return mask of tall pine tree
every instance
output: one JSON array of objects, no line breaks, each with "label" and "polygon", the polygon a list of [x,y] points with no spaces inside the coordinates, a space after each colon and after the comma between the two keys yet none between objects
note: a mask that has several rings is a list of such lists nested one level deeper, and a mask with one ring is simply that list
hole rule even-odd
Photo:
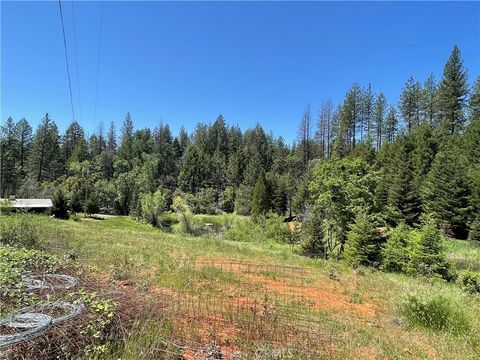
[{"label": "tall pine tree", "polygon": [[467,77],[467,73],[464,68],[463,61],[460,54],[460,50],[455,46],[444,68],[443,77],[440,83],[438,91],[438,103],[443,131],[448,134],[454,134],[460,132],[463,128],[465,121],[465,106],[467,99],[468,90]]}]

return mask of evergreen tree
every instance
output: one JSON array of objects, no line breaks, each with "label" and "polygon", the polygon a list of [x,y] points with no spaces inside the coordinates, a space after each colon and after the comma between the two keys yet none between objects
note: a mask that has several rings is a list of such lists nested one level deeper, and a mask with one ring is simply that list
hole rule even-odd
[{"label": "evergreen tree", "polygon": [[414,185],[414,170],[412,160],[413,145],[408,137],[397,141],[396,151],[395,155],[393,176],[388,191],[388,198],[389,216],[390,220],[396,223],[403,221],[410,225],[414,225],[419,218],[421,210],[420,197]]},{"label": "evergreen tree", "polygon": [[323,222],[324,222],[323,214],[317,209],[312,209],[307,215],[305,220],[302,226],[302,245],[301,250],[304,255],[315,258],[327,258],[328,254],[325,242],[324,226]]},{"label": "evergreen tree", "polygon": [[361,100],[362,112],[362,118],[363,126],[361,130],[361,138],[362,140],[366,139],[369,142],[372,138],[372,131],[374,127],[373,121],[374,117],[375,109],[374,95],[373,93],[371,84],[369,83],[367,88],[364,92]]},{"label": "evergreen tree", "polygon": [[315,137],[319,148],[319,156],[322,158],[329,158],[331,149],[331,126],[333,111],[333,105],[330,99],[322,102],[322,104],[317,124],[317,128],[315,133]]},{"label": "evergreen tree", "polygon": [[188,134],[183,126],[181,126],[179,133],[178,140],[179,138],[179,143],[181,152],[181,156],[183,155],[190,144],[190,139],[188,135]]},{"label": "evergreen tree", "polygon": [[443,242],[439,231],[435,224],[435,221],[428,216],[424,225],[421,230],[421,232],[410,241],[407,249],[409,260],[406,266],[407,273],[422,275],[427,275],[438,274],[448,280],[451,280],[451,275],[447,261],[445,256]]},{"label": "evergreen tree", "polygon": [[377,152],[381,147],[382,145],[383,135],[384,137],[383,131],[385,124],[385,114],[387,105],[385,97],[383,93],[379,93],[375,102],[374,117],[374,122],[373,127],[375,131],[375,138],[376,148]]},{"label": "evergreen tree", "polygon": [[469,103],[470,107],[470,123],[467,127],[463,138],[464,144],[463,148],[464,148],[468,161],[471,165],[475,165],[480,163],[480,93],[480,77],[478,77],[472,89],[472,92]]},{"label": "evergreen tree", "polygon": [[115,125],[113,121],[110,124],[107,136],[107,149],[113,154],[115,154],[117,147],[117,143]]},{"label": "evergreen tree", "polygon": [[451,145],[449,150],[442,150],[436,155],[431,168],[425,180],[424,186],[422,188],[422,196],[424,211],[432,215],[433,219],[452,230],[457,237],[465,238],[467,230],[467,226],[470,210],[468,202],[469,196],[469,191],[465,161],[460,151]]},{"label": "evergreen tree", "polygon": [[62,173],[63,167],[60,154],[60,140],[57,127],[47,114],[46,114],[37,128],[32,143],[32,147],[29,158],[29,162],[30,174],[39,182],[46,180],[52,180],[57,178]]},{"label": "evergreen tree", "polygon": [[412,159],[414,175],[413,182],[414,187],[418,192],[422,187],[433,161],[437,150],[437,142],[430,126],[426,124],[421,124],[416,130],[413,135],[414,147],[412,154]]},{"label": "evergreen tree", "polygon": [[120,145],[118,149],[117,156],[121,159],[128,161],[132,160],[133,128],[133,122],[130,113],[127,113],[125,119],[123,123],[122,130]]},{"label": "evergreen tree", "polygon": [[183,161],[183,165],[178,178],[178,183],[181,190],[194,194],[202,188],[208,187],[209,170],[210,168],[208,159],[206,155],[197,149],[197,146],[193,145],[188,148]]},{"label": "evergreen tree", "polygon": [[59,219],[65,219],[65,220],[69,218],[68,207],[68,203],[66,198],[65,195],[62,190],[58,190],[56,191],[55,191],[52,197],[52,207],[50,211],[53,216]]},{"label": "evergreen tree", "polygon": [[312,157],[313,153],[312,154],[311,133],[311,116],[310,105],[307,106],[302,116],[299,129],[299,148],[301,155],[303,170],[307,167],[309,161]]},{"label": "evergreen tree", "polygon": [[455,46],[444,68],[443,77],[440,83],[438,91],[438,103],[443,130],[448,134],[455,134],[462,130],[465,122],[465,115],[464,110],[467,99],[468,90],[467,77],[467,73],[464,67],[459,48]]},{"label": "evergreen tree", "polygon": [[438,103],[437,96],[438,86],[436,83],[434,75],[431,73],[424,83],[423,87],[421,108],[422,120],[434,128],[438,125]]},{"label": "evergreen tree", "polygon": [[235,188],[231,187],[227,187],[223,192],[220,199],[221,208],[224,212],[228,213],[232,213],[234,212],[235,202]]},{"label": "evergreen tree", "polygon": [[141,129],[134,132],[132,140],[132,155],[133,159],[138,159],[143,162],[145,156],[153,153],[154,146],[154,142],[152,134],[149,128],[144,128],[146,129]]},{"label": "evergreen tree", "polygon": [[347,235],[347,240],[345,245],[344,258],[350,265],[355,266],[363,265],[364,266],[378,266],[380,260],[381,240],[377,231],[370,217],[364,211],[360,211],[355,218],[355,222],[350,226],[350,230]]},{"label": "evergreen tree", "polygon": [[405,84],[402,92],[400,97],[400,101],[399,108],[402,115],[407,125],[408,132],[415,128],[419,124],[420,120],[421,107],[422,95],[422,91],[421,86],[419,82],[414,80],[413,77],[409,77],[409,78]]},{"label": "evergreen tree", "polygon": [[17,166],[19,171],[19,176],[22,180],[26,176],[27,170],[27,160],[29,153],[30,145],[32,138],[32,128],[24,117],[16,124],[17,131],[16,131],[19,150],[18,157],[18,162]]},{"label": "evergreen tree", "polygon": [[0,127],[0,198],[3,196],[15,195],[19,178],[18,177],[17,169],[18,149],[19,151],[18,142],[17,129],[13,120],[10,116],[6,121],[5,125]]},{"label": "evergreen tree", "polygon": [[266,180],[265,172],[261,171],[257,179],[255,186],[253,190],[252,196],[251,215],[256,216],[264,214],[271,210],[271,197],[270,190],[268,184]]},{"label": "evergreen tree", "polygon": [[394,107],[390,106],[385,123],[384,136],[385,142],[391,143],[394,141],[398,128],[398,122],[396,112]]},{"label": "evergreen tree", "polygon": [[253,190],[252,187],[242,184],[237,190],[235,198],[235,213],[239,215],[250,215],[251,211],[252,194]]},{"label": "evergreen tree", "polygon": [[78,122],[75,121],[70,124],[65,133],[62,140],[62,150],[65,162],[67,163],[72,161],[76,161],[81,162],[86,160],[87,154],[87,146],[85,136],[83,130]]},{"label": "evergreen tree", "polygon": [[387,235],[387,240],[382,249],[382,262],[381,269],[384,270],[394,272],[401,272],[405,270],[409,261],[408,252],[408,247],[411,235],[410,234],[410,229],[404,223],[400,223],[397,227],[389,231]]},{"label": "evergreen tree", "polygon": [[357,132],[358,128],[363,128],[361,113],[362,105],[362,89],[358,83],[354,83],[347,93],[342,109],[342,115],[340,119],[341,122],[340,129],[346,129],[345,140],[346,141],[345,146],[348,152],[352,151],[356,144],[357,140]]}]

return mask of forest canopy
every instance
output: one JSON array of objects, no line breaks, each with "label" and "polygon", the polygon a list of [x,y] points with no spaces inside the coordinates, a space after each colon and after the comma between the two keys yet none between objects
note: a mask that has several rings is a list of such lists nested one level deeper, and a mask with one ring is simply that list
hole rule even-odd
[{"label": "forest canopy", "polygon": [[[328,99],[322,102],[318,117],[314,118],[308,105],[300,120],[298,138],[291,144],[265,131],[260,124],[243,132],[238,125],[229,125],[221,115],[211,124],[198,123],[191,135],[182,127],[178,134],[173,134],[168,124],[161,123],[155,128],[135,129],[133,116],[128,112],[119,130],[113,121],[106,130],[101,125],[97,132],[87,138],[81,125],[74,120],[62,135],[54,120],[46,113],[35,130],[24,118],[14,121],[10,116],[1,127],[0,150],[0,197],[54,197],[66,203],[70,212],[97,212],[142,217],[155,225],[159,213],[171,209],[175,199],[191,212],[212,214],[221,212],[260,216],[270,213],[303,219],[307,230],[311,224],[310,242],[321,237],[321,245],[309,243],[318,256],[342,250],[348,238],[357,239],[351,230],[370,232],[368,222],[381,226],[405,225],[419,228],[427,217],[446,233],[459,238],[480,238],[480,77],[470,84],[459,50],[454,47],[438,83],[433,74],[421,82],[411,77],[406,80],[397,103],[388,101],[382,92],[375,92],[371,83],[365,86],[355,83],[348,90],[342,103],[335,105]],[[347,252],[360,262],[354,248]],[[367,262],[375,261],[375,254],[369,254]]]}]

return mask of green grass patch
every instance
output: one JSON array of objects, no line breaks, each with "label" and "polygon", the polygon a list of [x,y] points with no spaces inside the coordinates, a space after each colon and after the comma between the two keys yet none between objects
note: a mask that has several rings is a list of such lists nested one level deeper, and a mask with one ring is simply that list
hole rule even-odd
[{"label": "green grass patch", "polygon": [[401,313],[409,322],[414,327],[418,327],[436,331],[447,332],[454,334],[463,334],[468,332],[472,326],[472,321],[469,315],[469,311],[465,307],[465,301],[460,301],[459,296],[453,296],[452,294],[424,292],[424,293],[410,294],[401,306]]}]

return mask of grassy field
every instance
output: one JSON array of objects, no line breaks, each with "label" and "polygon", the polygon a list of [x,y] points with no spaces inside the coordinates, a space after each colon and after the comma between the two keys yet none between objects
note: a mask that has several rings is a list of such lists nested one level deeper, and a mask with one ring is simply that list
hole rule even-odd
[{"label": "grassy field", "polygon": [[[282,358],[387,359],[478,359],[480,350],[479,330],[480,296],[465,293],[458,284],[445,282],[439,279],[416,278],[366,269],[352,269],[340,262],[309,259],[295,253],[295,245],[268,240],[268,235],[261,241],[232,241],[220,231],[194,237],[180,233],[177,224],[168,232],[137,222],[129,217],[106,217],[102,220],[61,221],[38,215],[35,220],[47,230],[43,245],[51,251],[74,256],[83,265],[104,277],[122,291],[134,292],[152,304],[167,304],[178,309],[168,321],[151,321],[148,317],[140,318],[120,347],[109,349],[111,357],[128,358],[161,358],[178,356],[166,350],[165,344],[190,340],[199,343],[214,339],[222,351],[243,358]],[[480,248],[464,241],[449,241],[448,246],[449,259],[460,269],[480,270]],[[425,321],[417,321],[408,315],[413,306],[416,310],[423,300],[428,304],[441,303],[440,316],[445,321],[424,326]],[[290,321],[295,329],[296,338],[300,338],[304,327],[310,333],[304,340],[293,343],[285,325]],[[271,327],[260,343],[252,330],[261,326],[270,326],[270,322],[281,325]],[[196,221],[223,227],[221,217],[201,216]],[[185,358],[194,357],[185,346],[181,353]],[[295,354],[292,349],[303,348],[301,353]],[[308,352],[319,349],[319,356]],[[273,336],[276,340],[268,343],[268,336]]]}]

